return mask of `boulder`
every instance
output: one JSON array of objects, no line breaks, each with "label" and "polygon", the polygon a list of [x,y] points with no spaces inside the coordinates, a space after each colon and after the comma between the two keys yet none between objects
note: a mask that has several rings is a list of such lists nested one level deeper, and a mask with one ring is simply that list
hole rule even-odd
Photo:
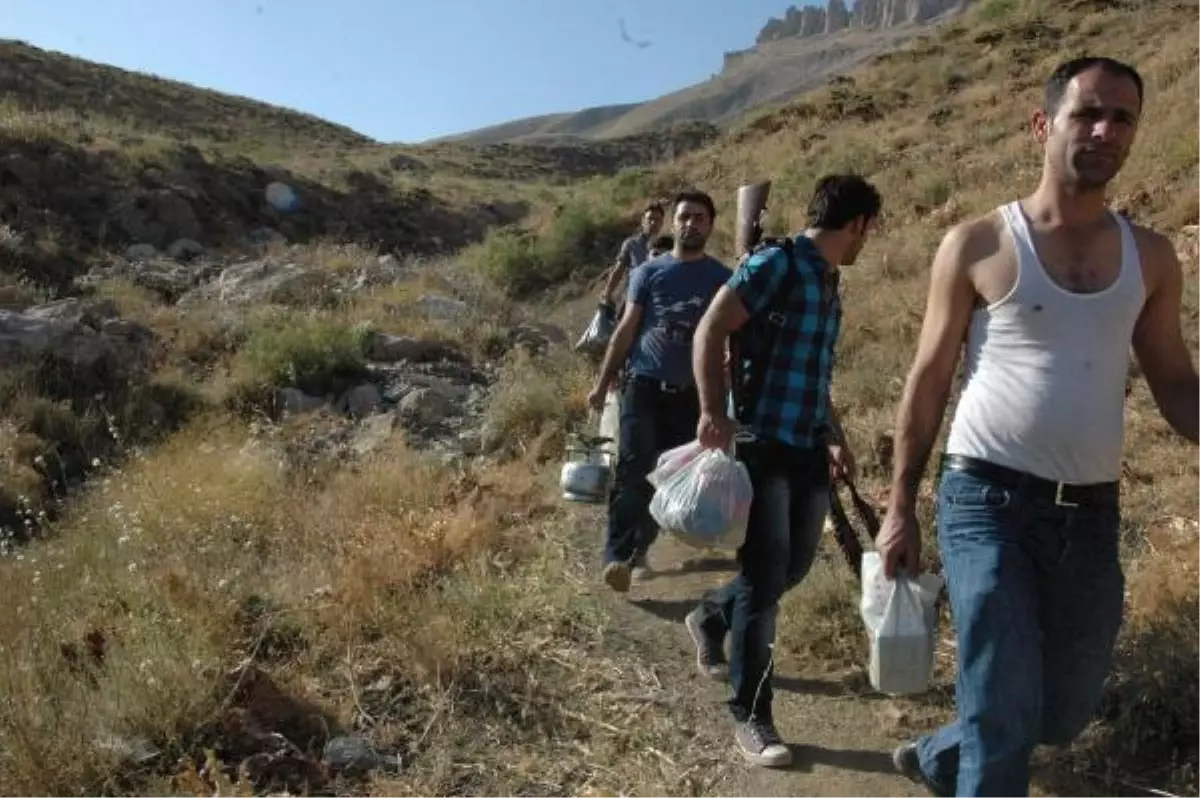
[{"label": "boulder", "polygon": [[180,238],[172,242],[167,249],[168,256],[176,260],[185,261],[191,260],[204,254],[205,251],[203,246],[195,240],[187,238]]},{"label": "boulder", "polygon": [[405,395],[398,407],[398,413],[407,428],[419,428],[432,426],[441,422],[453,412],[453,405],[448,397],[430,388],[418,388]]},{"label": "boulder", "polygon": [[338,406],[340,410],[355,418],[364,418],[376,412],[384,402],[378,387],[372,383],[366,383],[348,390],[339,401]]},{"label": "boulder", "polygon": [[416,363],[443,360],[465,361],[464,356],[454,347],[441,341],[430,339],[420,339],[377,332],[372,337],[368,346],[368,358],[375,361],[389,363],[404,361]]},{"label": "boulder", "polygon": [[221,272],[217,279],[190,291],[179,300],[181,305],[189,305],[212,301],[234,304],[303,304],[317,299],[328,287],[328,278],[324,273],[269,258],[264,258],[232,265]]},{"label": "boulder", "polygon": [[117,317],[115,306],[109,301],[84,301],[72,298],[31,308],[22,312],[0,310],[0,369],[25,365],[55,363],[66,367],[73,383],[102,389],[128,379],[154,363],[160,352],[159,341],[151,330],[134,321]]},{"label": "boulder", "polygon": [[447,321],[459,320],[466,315],[469,309],[467,304],[460,300],[436,294],[426,294],[418,298],[417,305],[431,318]]},{"label": "boulder", "polygon": [[125,257],[132,261],[141,261],[153,259],[159,255],[158,251],[154,245],[146,243],[136,243],[126,248]]}]

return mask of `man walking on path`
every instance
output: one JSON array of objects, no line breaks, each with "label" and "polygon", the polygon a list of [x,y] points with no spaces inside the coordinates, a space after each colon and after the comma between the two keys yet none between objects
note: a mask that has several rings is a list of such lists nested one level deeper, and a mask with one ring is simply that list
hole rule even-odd
[{"label": "man walking on path", "polygon": [[1051,74],[1031,127],[1044,152],[1042,179],[1034,194],[949,230],[935,257],[921,336],[897,416],[895,470],[889,506],[877,543],[889,575],[918,572],[921,541],[916,518],[916,494],[942,420],[963,340],[966,344],[964,383],[942,459],[937,511],[939,542],[958,639],[957,720],[893,754],[898,770],[940,795],[1026,795],[1030,756],[1037,743],[1066,746],[1082,731],[1098,705],[1122,617],[1124,579],[1119,559],[1119,495],[1128,355],[1131,343],[1161,414],[1180,435],[1197,442],[1200,382],[1180,329],[1181,269],[1169,240],[1113,213],[1106,206],[1105,187],[1117,175],[1134,141],[1143,103],[1142,79],[1132,67],[1104,57],[1068,60]]},{"label": "man walking on path", "polygon": [[616,261],[610,270],[605,282],[600,299],[601,306],[613,306],[614,297],[623,279],[637,267],[649,259],[651,246],[662,227],[664,219],[664,209],[658,202],[648,205],[643,211],[639,231],[622,242]]},{"label": "man walking on path", "polygon": [[598,411],[619,369],[625,368],[619,427],[619,450],[609,508],[604,574],[606,583],[619,593],[629,590],[634,558],[641,562],[658,532],[648,509],[654,489],[646,479],[663,451],[687,443],[695,430],[699,411],[691,364],[692,337],[696,324],[719,287],[730,277],[728,268],[704,252],[716,212],[709,195],[693,191],[678,194],[673,205],[674,250],[633,270],[625,310],[606,353],[597,382],[587,401]]},{"label": "man walking on path", "polygon": [[[696,435],[705,446],[728,450],[734,435],[734,421],[727,416],[723,364],[727,339],[740,329],[738,359],[760,374],[760,387],[740,394],[741,422],[755,440],[737,444],[737,456],[747,465],[754,491],[746,539],[738,553],[739,573],[730,583],[705,597],[684,621],[697,647],[698,666],[705,675],[719,677],[726,662],[722,646],[727,633],[731,638],[729,672],[733,695],[728,704],[736,722],[735,741],[748,762],[771,767],[787,767],[792,757],[773,724],[771,674],[776,615],[780,598],[808,574],[828,510],[831,466],[849,478],[854,465],[830,400],[830,384],[841,315],[837,268],[854,263],[882,206],[876,189],[857,175],[824,177],[818,184],[808,210],[808,228],[791,243],[792,257],[781,247],[767,247],[752,255],[719,292],[698,327],[694,363],[702,410]],[[777,326],[772,347],[750,345],[771,324]]]}]

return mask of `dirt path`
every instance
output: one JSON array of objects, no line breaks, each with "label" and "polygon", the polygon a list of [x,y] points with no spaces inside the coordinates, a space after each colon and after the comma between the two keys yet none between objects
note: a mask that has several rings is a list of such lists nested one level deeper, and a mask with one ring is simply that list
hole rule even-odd
[{"label": "dirt path", "polygon": [[[727,685],[702,678],[695,669],[694,649],[682,621],[704,592],[725,582],[733,574],[734,561],[710,557],[662,535],[649,553],[654,576],[635,584],[627,595],[612,594],[596,577],[594,593],[603,597],[621,631],[637,644],[635,648],[675,684],[666,686],[695,699],[679,710],[697,714],[700,725],[719,749],[708,753],[728,758],[729,770],[713,787],[715,793],[730,795],[786,796],[915,796],[927,794],[892,770],[890,752],[903,738],[887,734],[888,699],[855,695],[825,675],[799,672],[787,662],[777,663],[775,677],[775,716],[780,732],[793,749],[794,762],[789,770],[770,770],[746,765],[733,745],[731,720],[725,707]],[[586,508],[579,512],[576,525],[581,538],[593,540],[598,552],[603,519],[602,511]]]}]

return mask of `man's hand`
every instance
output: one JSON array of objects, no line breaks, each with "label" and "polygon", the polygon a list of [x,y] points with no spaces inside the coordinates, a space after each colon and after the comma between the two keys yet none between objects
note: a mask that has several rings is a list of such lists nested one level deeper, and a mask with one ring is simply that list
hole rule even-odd
[{"label": "man's hand", "polygon": [[719,416],[714,414],[704,413],[700,417],[697,429],[697,440],[705,447],[711,449],[719,449],[728,452],[731,446],[736,429],[734,422],[723,414]]},{"label": "man's hand", "polygon": [[898,569],[904,569],[908,577],[914,577],[921,571],[920,560],[921,541],[919,525],[914,511],[890,504],[882,523],[876,541],[876,547],[882,556],[885,575],[890,579],[894,579]]},{"label": "man's hand", "polygon": [[603,410],[606,399],[607,391],[607,387],[604,383],[600,383],[590,392],[587,398],[588,407],[598,412]]},{"label": "man's hand", "polygon": [[849,483],[854,481],[856,477],[856,461],[848,445],[834,443],[829,445],[828,450],[829,454],[831,478],[836,479],[841,479],[845,482]]}]

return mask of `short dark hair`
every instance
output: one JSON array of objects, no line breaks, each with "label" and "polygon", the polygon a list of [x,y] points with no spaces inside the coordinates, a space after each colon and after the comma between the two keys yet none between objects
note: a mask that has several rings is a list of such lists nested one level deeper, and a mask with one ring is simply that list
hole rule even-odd
[{"label": "short dark hair", "polygon": [[840,230],[861,216],[869,221],[879,215],[882,201],[877,189],[862,177],[854,174],[825,175],[818,181],[808,207],[807,222],[809,227],[830,230]]},{"label": "short dark hair", "polygon": [[650,248],[664,250],[671,250],[674,246],[674,239],[672,235],[660,235],[652,244]]},{"label": "short dark hair", "polygon": [[1134,67],[1112,58],[1099,56],[1085,56],[1066,61],[1054,69],[1047,81],[1044,88],[1043,110],[1048,114],[1052,115],[1056,113],[1064,97],[1067,86],[1072,79],[1081,73],[1093,68],[1098,67],[1111,75],[1130,79],[1136,85],[1140,106],[1143,102],[1144,86],[1143,79]]},{"label": "short dark hair", "polygon": [[644,215],[647,213],[656,212],[660,215],[665,216],[665,210],[663,204],[660,202],[653,202],[644,207],[642,214]]},{"label": "short dark hair", "polygon": [[711,197],[705,192],[695,189],[689,189],[678,193],[675,197],[672,203],[672,208],[677,209],[679,204],[685,202],[692,202],[703,205],[709,213],[711,219],[715,220],[716,214],[716,210],[715,205]]}]

